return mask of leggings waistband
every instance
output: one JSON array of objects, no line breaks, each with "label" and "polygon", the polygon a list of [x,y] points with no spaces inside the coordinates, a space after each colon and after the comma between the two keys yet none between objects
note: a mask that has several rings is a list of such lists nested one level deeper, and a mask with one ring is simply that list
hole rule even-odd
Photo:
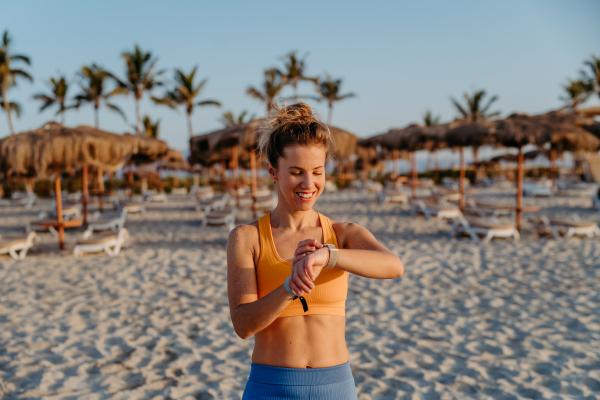
[{"label": "leggings waistband", "polygon": [[299,386],[312,385],[321,385],[342,382],[352,378],[352,374],[349,362],[340,365],[322,368],[286,368],[270,366],[258,364],[251,364],[251,368],[249,381],[266,384]]}]

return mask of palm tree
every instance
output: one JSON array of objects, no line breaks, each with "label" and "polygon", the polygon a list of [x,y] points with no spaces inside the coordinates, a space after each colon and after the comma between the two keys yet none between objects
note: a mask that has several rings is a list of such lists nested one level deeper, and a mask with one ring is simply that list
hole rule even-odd
[{"label": "palm tree", "polygon": [[142,123],[144,131],[146,137],[154,138],[158,138],[159,135],[159,131],[160,119],[153,123],[151,119],[147,114],[143,118]]},{"label": "palm tree", "polygon": [[253,120],[254,118],[254,114],[248,118],[248,120],[244,119],[247,115],[247,111],[242,111],[237,117],[230,111],[226,111],[219,120],[222,123],[227,127],[232,126],[241,125]]},{"label": "palm tree", "polygon": [[464,108],[455,98],[451,98],[452,102],[464,119],[471,122],[479,122],[487,120],[500,115],[498,111],[490,113],[487,112],[493,103],[498,100],[498,96],[492,96],[484,107],[483,100],[486,95],[485,90],[473,91],[472,97],[467,93],[463,94],[466,104]]},{"label": "palm tree", "polygon": [[589,82],[582,80],[573,80],[569,79],[569,83],[563,86],[564,91],[565,91],[564,95],[559,97],[562,100],[566,103],[566,107],[572,111],[575,111],[579,105],[587,100],[590,96],[592,92],[593,88],[593,84]]},{"label": "palm tree", "polygon": [[142,126],[140,114],[140,100],[146,91],[150,91],[156,86],[163,85],[157,78],[165,71],[154,71],[156,65],[157,59],[152,57],[150,52],[145,53],[136,44],[133,52],[123,52],[122,56],[126,64],[126,81],[117,80],[122,93],[131,93],[134,97],[136,108],[136,128],[138,135],[142,135]]},{"label": "palm tree", "polygon": [[430,110],[429,110],[424,114],[423,119],[423,121],[425,126],[430,127],[436,126],[438,125],[440,120],[440,116],[435,116],[435,118]]},{"label": "palm tree", "polygon": [[600,98],[600,58],[592,55],[591,60],[587,60],[584,64],[589,67],[591,73],[592,74],[588,76],[585,72],[583,73],[584,77],[588,84],[590,89],[593,90],[595,89]]},{"label": "palm tree", "polygon": [[[16,117],[19,117],[22,111],[22,108],[20,104],[16,102],[8,102],[8,108],[18,116]],[[0,92],[0,103],[4,103],[2,96]],[[6,109],[4,107],[3,109],[6,113]]]},{"label": "palm tree", "polygon": [[286,84],[290,84],[294,90],[294,98],[298,98],[297,86],[300,81],[310,81],[316,84],[318,83],[318,78],[313,78],[305,76],[304,72],[306,68],[306,63],[305,61],[307,56],[301,59],[296,57],[296,52],[294,51],[284,56],[283,60],[284,62],[285,72],[281,75]]},{"label": "palm tree", "polygon": [[324,100],[328,102],[329,111],[328,114],[328,124],[331,124],[332,116],[332,111],[334,103],[341,101],[347,98],[355,97],[354,93],[339,94],[341,90],[342,79],[333,80],[330,76],[326,74],[325,79],[320,81],[316,88],[317,94],[320,96],[315,100],[320,101]]},{"label": "palm tree", "polygon": [[33,81],[33,78],[24,70],[16,68],[12,68],[12,63],[20,61],[30,66],[30,58],[21,54],[12,54],[10,50],[12,41],[8,34],[8,30],[5,30],[0,45],[0,91],[2,95],[4,109],[7,115],[7,117],[11,134],[15,133],[11,115],[11,108],[14,112],[15,109],[8,100],[7,92],[11,85],[15,84],[17,78],[20,77]]},{"label": "palm tree", "polygon": [[[463,96],[466,102],[466,106],[461,105],[456,99],[451,98],[452,102],[461,115],[464,120],[471,122],[482,122],[500,115],[500,111],[491,112],[487,113],[489,109],[494,102],[498,100],[498,96],[495,95],[490,98],[485,105],[483,103],[486,96],[485,90],[475,90],[471,96],[465,92]],[[478,146],[473,146],[473,159],[475,165],[478,166]]]},{"label": "palm tree", "polygon": [[118,87],[111,92],[105,93],[105,83],[107,79],[115,79],[113,75],[109,72],[104,70],[95,64],[89,66],[83,66],[78,75],[84,80],[79,83],[82,92],[74,97],[78,107],[85,102],[92,104],[94,108],[95,126],[99,128],[99,107],[103,101],[108,108],[116,112],[126,120],[126,116],[120,108],[114,104],[108,101],[111,96],[122,93],[122,89]]},{"label": "palm tree", "polygon": [[49,81],[50,94],[39,93],[33,96],[34,99],[42,101],[43,103],[39,111],[41,112],[52,106],[59,106],[56,115],[61,115],[61,121],[64,125],[65,116],[65,112],[70,109],[76,108],[77,104],[68,105],[64,104],[67,100],[67,93],[69,86],[69,84],[64,76],[58,78],[51,77]]},{"label": "palm tree", "polygon": [[194,106],[203,106],[214,105],[220,107],[221,103],[215,100],[202,100],[195,103],[195,99],[199,96],[208,79],[203,80],[197,84],[194,84],[195,75],[198,67],[196,65],[188,75],[178,69],[175,70],[175,80],[176,86],[171,90],[169,90],[163,98],[151,97],[156,103],[166,105],[174,109],[180,105],[185,106],[188,120],[188,127],[190,138],[193,136],[192,117]]},{"label": "palm tree", "polygon": [[246,94],[266,103],[267,109],[267,115],[271,110],[272,104],[276,97],[282,90],[285,86],[285,82],[281,73],[281,72],[274,68],[263,71],[264,73],[265,79],[262,85],[263,89],[262,91],[253,87],[249,87],[246,92]]}]

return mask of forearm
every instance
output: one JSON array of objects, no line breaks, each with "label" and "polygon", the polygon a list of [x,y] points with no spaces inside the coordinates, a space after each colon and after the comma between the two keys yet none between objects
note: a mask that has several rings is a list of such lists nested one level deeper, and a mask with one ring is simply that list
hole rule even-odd
[{"label": "forearm", "polygon": [[384,251],[369,250],[349,249],[340,249],[335,267],[363,277],[378,279],[391,279],[396,278],[402,275],[404,270],[403,265],[399,258],[390,252]]},{"label": "forearm", "polygon": [[246,339],[270,325],[285,309],[289,304],[291,299],[282,285],[264,297],[250,303],[242,304],[232,310],[231,315],[235,331],[242,339]]}]

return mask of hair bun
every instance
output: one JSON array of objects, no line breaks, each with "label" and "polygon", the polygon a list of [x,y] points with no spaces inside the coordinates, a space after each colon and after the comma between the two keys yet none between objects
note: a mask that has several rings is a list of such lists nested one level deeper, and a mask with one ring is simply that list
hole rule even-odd
[{"label": "hair bun", "polygon": [[285,103],[281,106],[273,102],[271,111],[264,121],[258,128],[259,137],[258,144],[260,151],[267,153],[267,158],[272,165],[276,168],[278,159],[283,156],[284,148],[291,145],[301,145],[322,144],[327,150],[328,157],[332,153],[334,148],[330,133],[329,127],[322,121],[321,116],[317,113],[307,104],[303,102],[289,104]]}]

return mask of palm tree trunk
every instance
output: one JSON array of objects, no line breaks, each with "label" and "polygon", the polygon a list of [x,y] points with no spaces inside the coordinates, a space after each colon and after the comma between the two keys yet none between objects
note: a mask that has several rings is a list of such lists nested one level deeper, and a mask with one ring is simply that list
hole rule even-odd
[{"label": "palm tree trunk", "polygon": [[140,103],[139,105],[140,100],[137,95],[134,95],[136,108],[136,127],[138,136],[142,136],[141,122],[140,109]]},{"label": "palm tree trunk", "polygon": [[99,104],[95,103],[97,104],[94,104],[95,123],[95,127],[98,128],[99,128]]},{"label": "palm tree trunk", "polygon": [[332,124],[331,123],[332,117],[332,113],[333,103],[330,102],[329,104],[328,119],[328,125]]},{"label": "palm tree trunk", "polygon": [[191,112],[187,112],[188,124],[188,129],[190,138],[194,137],[193,136],[193,130],[192,123]]},{"label": "palm tree trunk", "polygon": [[7,99],[6,89],[4,85],[2,85],[2,93],[4,106],[9,124],[10,131],[12,136],[15,133],[13,124],[12,119],[8,98]]}]

